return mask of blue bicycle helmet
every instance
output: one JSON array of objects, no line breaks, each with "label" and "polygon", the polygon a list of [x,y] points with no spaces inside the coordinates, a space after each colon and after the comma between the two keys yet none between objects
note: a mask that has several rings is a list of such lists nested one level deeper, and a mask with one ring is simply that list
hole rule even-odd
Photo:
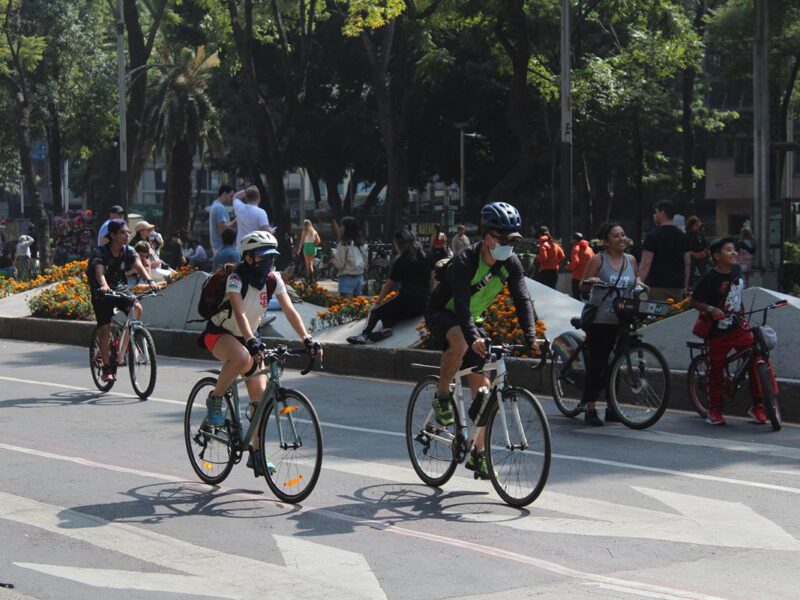
[{"label": "blue bicycle helmet", "polygon": [[514,206],[504,202],[491,202],[483,207],[481,211],[481,226],[486,229],[492,229],[500,232],[513,233],[518,233],[522,226],[521,215]]}]

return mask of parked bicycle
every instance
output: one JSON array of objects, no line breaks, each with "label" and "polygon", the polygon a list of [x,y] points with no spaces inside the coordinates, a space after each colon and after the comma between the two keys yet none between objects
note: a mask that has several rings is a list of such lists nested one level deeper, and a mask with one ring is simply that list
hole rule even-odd
[{"label": "parked bicycle", "polygon": [[[494,488],[503,500],[510,505],[520,507],[528,505],[539,496],[547,481],[551,458],[551,445],[549,425],[545,414],[537,398],[526,389],[509,386],[505,357],[521,347],[504,345],[494,346],[488,343],[486,359],[480,365],[458,371],[450,385],[453,401],[452,408],[456,422],[445,427],[436,423],[432,403],[437,390],[439,375],[426,375],[414,388],[409,401],[406,419],[406,441],[412,466],[422,481],[430,486],[441,487],[451,478],[458,464],[463,463],[469,454],[476,452],[475,444],[479,427],[485,426],[485,445],[489,476]],[[465,409],[464,392],[469,395],[469,388],[463,389],[461,379],[469,373],[493,371],[489,393],[472,400],[469,411]],[[467,428],[467,413],[473,421],[472,428]],[[428,365],[412,365],[433,368]]]},{"label": "parked bicycle", "polygon": [[369,244],[370,256],[369,264],[365,274],[364,294],[369,296],[378,294],[389,274],[393,249],[393,245],[388,243],[376,242]]},{"label": "parked bicycle", "polygon": [[[107,293],[106,297],[127,298],[130,302],[130,309],[126,312],[117,312],[111,322],[110,343],[110,365],[116,372],[117,366],[128,366],[132,385],[137,396],[145,401],[151,395],[155,387],[157,371],[157,360],[154,341],[142,322],[133,318],[133,304],[148,296],[163,295],[151,290],[137,295],[123,289]],[[89,361],[92,378],[99,391],[108,392],[116,381],[103,381],[103,360],[99,342],[99,327],[95,327],[92,333],[89,348]]]},{"label": "parked bicycle", "polygon": [[[660,351],[653,346],[642,341],[640,329],[648,320],[668,314],[670,307],[669,303],[638,300],[639,293],[635,292],[633,298],[615,298],[613,307],[622,324],[614,348],[609,358],[609,365],[606,387],[607,400],[619,416],[622,423],[633,429],[643,429],[651,426],[659,420],[669,404],[671,393],[671,379],[669,367]],[[561,413],[572,419],[583,411],[579,405],[582,398],[588,369],[588,350],[586,337],[575,332],[565,332],[554,339],[551,345],[551,383],[554,400]],[[571,325],[580,330],[580,318],[571,318]],[[596,283],[597,287],[609,288],[614,286]]]},{"label": "parked bicycle", "polygon": [[[280,500],[290,503],[300,502],[312,492],[319,476],[322,460],[322,434],[317,414],[310,400],[298,391],[281,387],[280,378],[287,358],[309,354],[308,349],[288,349],[285,345],[263,352],[263,367],[247,377],[242,377],[233,382],[224,395],[223,413],[226,421],[220,426],[212,426],[207,421],[206,397],[216,384],[216,377],[204,377],[197,382],[190,393],[185,412],[184,425],[185,443],[192,467],[202,481],[215,485],[221,484],[247,451],[265,476],[269,488]],[[266,374],[270,377],[260,403],[250,405],[245,413],[248,424],[241,417],[238,386],[248,380]],[[300,373],[305,376],[314,367],[315,357],[310,355],[309,363]],[[219,375],[219,369],[207,371]]]},{"label": "parked bicycle", "polygon": [[[749,327],[754,339],[752,347],[733,353],[726,358],[723,375],[722,390],[723,402],[732,401],[743,385],[747,375],[754,365],[758,377],[756,384],[763,399],[764,408],[774,431],[782,429],[782,416],[778,399],[779,389],[769,358],[770,352],[777,343],[777,333],[766,324],[768,311],[789,305],[787,300],[781,300],[762,308],[744,313],[741,317],[745,317],[762,312],[762,325]],[[695,409],[701,417],[706,418],[708,411],[708,383],[710,364],[707,342],[688,341],[687,345],[691,359],[687,379],[690,395]]]}]

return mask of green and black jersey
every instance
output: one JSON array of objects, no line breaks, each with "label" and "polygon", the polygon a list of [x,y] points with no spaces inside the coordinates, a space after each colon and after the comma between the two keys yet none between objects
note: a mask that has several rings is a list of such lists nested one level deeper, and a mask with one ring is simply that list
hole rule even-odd
[{"label": "green and black jersey", "polygon": [[[482,315],[502,289],[507,284],[516,309],[520,325],[527,338],[533,339],[535,334],[533,306],[524,279],[524,270],[518,257],[514,255],[494,270],[498,274],[486,280],[492,269],[483,259],[481,255],[482,241],[465,248],[454,257],[443,280],[431,294],[429,305],[434,310],[447,310],[453,312],[458,318],[467,343],[471,345],[477,339],[482,337],[478,327],[482,320]],[[474,286],[482,283],[481,287],[474,291]]]}]

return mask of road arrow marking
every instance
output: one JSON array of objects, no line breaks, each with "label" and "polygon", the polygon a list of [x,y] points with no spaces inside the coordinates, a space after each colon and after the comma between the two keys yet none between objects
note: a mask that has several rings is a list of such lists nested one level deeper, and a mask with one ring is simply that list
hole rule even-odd
[{"label": "road arrow marking", "polygon": [[[134,526],[110,522],[97,517],[5,493],[0,491],[0,518],[34,527],[141,560],[183,574],[148,573],[28,563],[19,563],[19,566],[98,587],[187,593],[226,598],[257,598],[296,595],[303,598],[370,599],[386,599],[385,595],[363,556],[359,554],[299,539],[277,537],[279,549],[286,549],[288,566],[282,566],[217,551]],[[242,578],[224,576],[231,573],[247,575]]]},{"label": "road arrow marking", "polygon": [[[726,501],[641,487],[632,487],[636,491],[655,499],[674,510],[678,514],[634,507],[606,501],[568,495],[545,490],[530,508],[538,513],[532,518],[510,520],[504,512],[477,515],[445,511],[449,514],[460,514],[465,520],[491,522],[523,530],[582,535],[627,537],[744,548],[800,551],[800,542],[777,525],[742,503]],[[414,472],[407,468],[338,457],[326,457],[325,469],[400,483],[414,481]],[[494,491],[488,483],[464,477],[456,477],[450,488],[489,494]],[[540,516],[537,509],[569,514],[574,518],[555,518]]]},{"label": "road arrow marking", "polygon": [[650,539],[715,546],[772,550],[800,551],[800,542],[773,522],[763,517],[744,504],[642,487],[631,486],[638,492],[657,500],[678,513],[657,511],[593,499],[577,497],[545,491],[532,508],[571,515],[568,519],[542,516],[537,513],[534,518],[509,520],[507,515],[485,513],[479,514],[450,513],[469,521],[494,523],[519,530],[578,535]]}]

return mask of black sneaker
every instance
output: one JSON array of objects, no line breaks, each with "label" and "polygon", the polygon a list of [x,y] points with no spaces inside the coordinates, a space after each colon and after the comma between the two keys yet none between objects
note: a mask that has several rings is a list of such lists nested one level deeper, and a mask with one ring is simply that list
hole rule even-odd
[{"label": "black sneaker", "polygon": [[585,424],[589,426],[603,426],[603,421],[599,417],[597,410],[587,410],[585,414]]},{"label": "black sneaker", "polygon": [[388,338],[392,336],[392,328],[385,328],[380,331],[371,333],[367,336],[370,341],[376,342],[381,341]]},{"label": "black sneaker", "polygon": [[358,335],[346,337],[346,341],[349,343],[355,345],[363,345],[367,343],[367,337],[362,334],[358,334]]}]

